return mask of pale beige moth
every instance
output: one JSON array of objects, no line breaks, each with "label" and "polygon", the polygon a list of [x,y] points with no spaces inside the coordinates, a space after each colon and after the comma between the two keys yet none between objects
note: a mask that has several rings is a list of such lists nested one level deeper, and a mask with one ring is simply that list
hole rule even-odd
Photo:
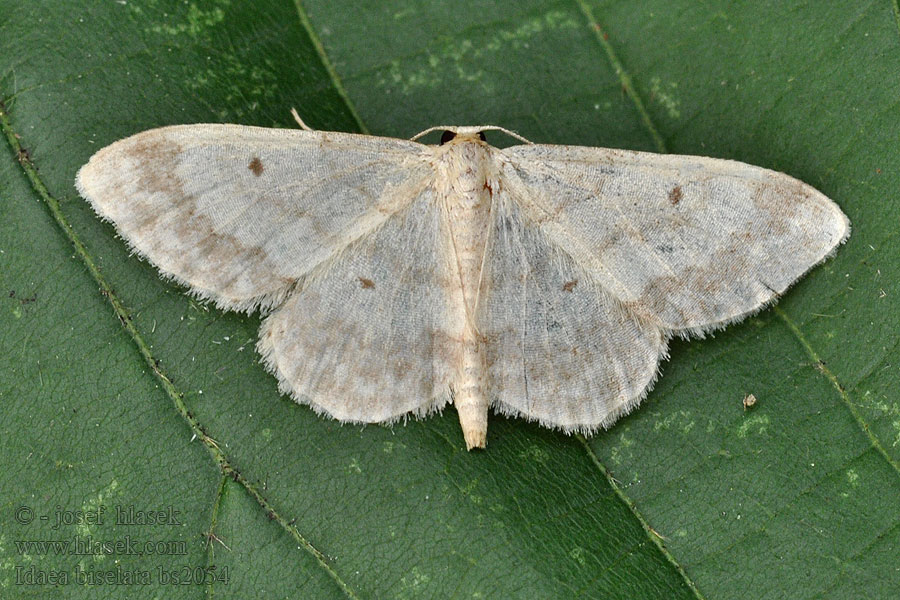
[{"label": "pale beige moth", "polygon": [[[257,350],[285,394],[343,422],[390,423],[409,415],[424,416],[454,402],[468,449],[485,446],[489,408],[569,432],[589,433],[609,426],[636,406],[650,390],[671,336],[698,336],[758,312],[829,255],[849,235],[849,221],[838,206],[814,188],[788,175],[730,160],[588,147],[535,144],[495,126],[431,128],[409,140],[308,129],[276,129],[224,124],[169,126],[136,134],[99,150],[77,174],[76,188],[137,252],[196,296],[227,310],[264,312]],[[526,143],[501,150],[486,143],[484,131],[503,131]],[[440,145],[425,145],[415,140],[436,129],[445,131]]]}]

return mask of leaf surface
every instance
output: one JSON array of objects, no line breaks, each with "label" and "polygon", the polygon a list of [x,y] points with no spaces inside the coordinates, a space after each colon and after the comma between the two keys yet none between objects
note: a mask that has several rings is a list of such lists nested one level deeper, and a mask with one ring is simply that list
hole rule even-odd
[{"label": "leaf surface", "polygon": [[[900,531],[900,407],[897,400],[898,190],[898,26],[896,4],[772,2],[549,2],[413,4],[267,0],[251,4],[223,1],[196,3],[7,2],[0,9],[0,93],[8,151],[0,161],[0,498],[0,597],[40,596],[53,586],[19,581],[28,574],[58,570],[72,579],[53,588],[64,597],[90,597],[98,586],[73,583],[77,572],[149,572],[150,584],[105,585],[107,597],[597,597],[814,598],[888,597],[900,584],[896,561]],[[659,383],[638,411],[588,441],[492,415],[487,452],[466,453],[454,412],[393,428],[340,426],[281,396],[253,350],[260,317],[221,312],[196,302],[132,255],[73,189],[74,173],[96,149],[135,132],[171,123],[228,122],[290,128],[293,105],[314,128],[406,137],[437,124],[498,124],[538,142],[592,145],[726,157],[786,172],[814,185],[840,204],[855,227],[848,245],[788,292],[778,306],[705,340],[674,343]],[[43,554],[16,542],[58,539],[120,540],[174,542],[152,556]],[[116,524],[110,514],[126,509],[178,511],[177,524]],[[55,511],[96,511],[107,506],[104,522],[54,525]],[[35,521],[17,520],[21,505],[33,509]],[[759,402],[746,412],[740,401],[751,392]],[[200,582],[174,585],[171,572]]]}]

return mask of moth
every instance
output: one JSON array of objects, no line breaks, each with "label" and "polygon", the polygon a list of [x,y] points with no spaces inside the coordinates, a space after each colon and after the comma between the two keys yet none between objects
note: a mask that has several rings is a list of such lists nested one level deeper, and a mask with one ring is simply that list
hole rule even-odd
[{"label": "moth", "polygon": [[[653,384],[671,336],[699,336],[760,311],[849,236],[849,221],[839,207],[816,189],[788,175],[730,160],[578,146],[534,144],[512,132],[493,126],[445,126],[428,129],[410,140],[311,130],[294,114],[303,129],[275,129],[226,124],[177,125],[144,131],[99,150],[77,174],[76,188],[135,251],[196,296],[227,310],[264,312],[257,350],[285,394],[343,422],[390,423],[408,415],[423,416],[454,403],[467,448],[485,447],[489,408],[566,431],[590,433],[608,427],[639,404]],[[504,132],[525,143],[500,150],[485,142],[485,131]],[[439,146],[415,141],[436,129],[444,132]]]}]

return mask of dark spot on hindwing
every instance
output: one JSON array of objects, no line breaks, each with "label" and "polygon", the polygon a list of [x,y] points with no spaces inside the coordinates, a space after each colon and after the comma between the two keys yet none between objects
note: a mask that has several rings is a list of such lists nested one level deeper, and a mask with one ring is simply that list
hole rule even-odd
[{"label": "dark spot on hindwing", "polygon": [[248,167],[253,173],[257,177],[261,176],[264,170],[264,167],[259,157],[253,157],[248,166]]},{"label": "dark spot on hindwing", "polygon": [[566,283],[562,286],[563,291],[569,292],[571,293],[575,287],[578,283],[578,282],[577,278]]},{"label": "dark spot on hindwing", "polygon": [[375,282],[370,279],[362,277],[358,277],[360,284],[363,289],[375,289]]}]

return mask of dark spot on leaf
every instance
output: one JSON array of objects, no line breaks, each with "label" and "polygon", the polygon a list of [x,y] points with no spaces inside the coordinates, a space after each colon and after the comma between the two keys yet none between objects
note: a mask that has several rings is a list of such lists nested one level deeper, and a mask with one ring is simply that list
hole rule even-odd
[{"label": "dark spot on leaf", "polygon": [[358,277],[362,288],[365,289],[375,289],[375,282],[370,279],[365,278],[361,277]]},{"label": "dark spot on leaf", "polygon": [[668,196],[669,201],[673,206],[679,203],[683,197],[683,193],[682,189],[680,185],[676,185],[669,193]]},{"label": "dark spot on leaf", "polygon": [[35,302],[37,301],[36,293],[30,297],[26,297],[18,296],[15,290],[10,290],[9,294],[9,298],[13,298],[18,299],[21,304],[23,305]]},{"label": "dark spot on leaf", "polygon": [[264,170],[264,167],[261,161],[258,157],[254,157],[249,164],[248,167],[253,173],[256,177],[261,176]]},{"label": "dark spot on leaf", "polygon": [[562,286],[563,291],[569,292],[571,293],[575,287],[577,285],[578,281],[577,279],[569,281]]}]

